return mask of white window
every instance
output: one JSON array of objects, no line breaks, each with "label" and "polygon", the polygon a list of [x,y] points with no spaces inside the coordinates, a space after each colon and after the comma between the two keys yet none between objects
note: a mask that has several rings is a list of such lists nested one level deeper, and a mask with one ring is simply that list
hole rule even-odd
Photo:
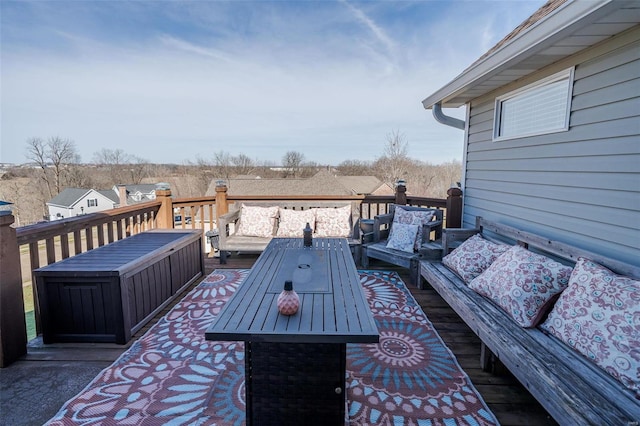
[{"label": "white window", "polygon": [[496,99],[494,126],[494,140],[501,140],[563,131],[567,131],[569,127],[569,120],[573,82],[573,68],[571,68],[513,92],[508,93]]},{"label": "white window", "polygon": [[98,200],[96,199],[87,199],[87,207],[96,207],[98,204]]}]

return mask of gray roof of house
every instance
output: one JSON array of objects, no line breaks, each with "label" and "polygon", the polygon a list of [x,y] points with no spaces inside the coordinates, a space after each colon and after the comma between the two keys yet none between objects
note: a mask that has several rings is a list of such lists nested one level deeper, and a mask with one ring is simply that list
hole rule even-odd
[{"label": "gray roof of house", "polygon": [[144,194],[148,194],[156,190],[156,185],[154,184],[126,184],[124,185],[129,193],[132,193],[139,192]]},{"label": "gray roof of house", "polygon": [[[78,188],[66,188],[48,202],[45,204],[69,208],[71,207],[87,194],[94,189]],[[96,190],[94,191],[106,197],[118,205],[120,197],[111,190]]]},{"label": "gray roof of house", "polygon": [[114,203],[119,204],[120,200],[119,199],[119,194],[117,194],[112,190],[98,190],[97,192],[108,198],[114,202]]},{"label": "gray roof of house", "polygon": [[91,189],[79,188],[66,188],[48,202],[45,204],[49,205],[53,205],[65,207],[70,207],[74,204],[86,194],[91,191]]}]

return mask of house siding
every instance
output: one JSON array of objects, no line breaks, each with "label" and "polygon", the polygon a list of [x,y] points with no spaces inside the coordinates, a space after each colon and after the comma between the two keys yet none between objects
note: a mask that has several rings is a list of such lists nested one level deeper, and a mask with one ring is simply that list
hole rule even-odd
[{"label": "house siding", "polygon": [[[466,157],[464,226],[472,227],[478,215],[640,266],[640,57],[640,36],[634,42],[618,45],[611,40],[607,54],[589,57],[588,50],[575,55],[576,62],[562,64],[575,67],[569,131],[494,142],[492,138],[495,97],[515,89],[512,85],[468,104],[468,130],[466,134]],[[554,68],[533,75],[537,81],[558,70]],[[521,86],[533,80],[527,77]]]}]

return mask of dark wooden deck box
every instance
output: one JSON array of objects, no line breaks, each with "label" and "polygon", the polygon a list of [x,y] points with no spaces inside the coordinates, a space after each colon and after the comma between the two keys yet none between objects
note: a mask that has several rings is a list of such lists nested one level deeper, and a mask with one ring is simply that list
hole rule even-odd
[{"label": "dark wooden deck box", "polygon": [[187,287],[204,274],[204,265],[201,230],[153,230],[129,237],[35,270],[35,275],[41,310],[43,343],[62,342],[112,342],[123,344]]}]

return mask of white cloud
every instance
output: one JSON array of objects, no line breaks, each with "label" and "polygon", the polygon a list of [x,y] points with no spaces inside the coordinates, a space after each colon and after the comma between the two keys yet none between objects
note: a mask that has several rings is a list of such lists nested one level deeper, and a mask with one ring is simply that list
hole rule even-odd
[{"label": "white cloud", "polygon": [[[436,123],[420,102],[483,53],[479,39],[495,11],[468,3],[357,3],[289,3],[252,3],[256,10],[244,3],[188,3],[182,8],[172,3],[162,3],[128,4],[129,16],[101,22],[92,14],[82,26],[75,23],[91,8],[106,14],[118,11],[102,9],[99,3],[73,12],[74,23],[47,17],[47,25],[35,25],[31,35],[12,29],[26,21],[8,22],[3,18],[0,161],[22,162],[27,138],[57,136],[73,138],[85,162],[102,147],[119,148],[150,161],[181,163],[222,151],[278,162],[287,150],[299,150],[311,161],[336,164],[347,159],[373,160],[382,153],[386,134],[397,128],[407,136],[410,154],[424,161],[443,162],[462,156],[462,132]],[[404,16],[413,22],[392,24],[385,16],[402,12],[401,7],[414,7],[409,12],[423,14],[425,22],[418,27],[415,16]],[[118,25],[116,33],[109,33],[114,23]]]}]

